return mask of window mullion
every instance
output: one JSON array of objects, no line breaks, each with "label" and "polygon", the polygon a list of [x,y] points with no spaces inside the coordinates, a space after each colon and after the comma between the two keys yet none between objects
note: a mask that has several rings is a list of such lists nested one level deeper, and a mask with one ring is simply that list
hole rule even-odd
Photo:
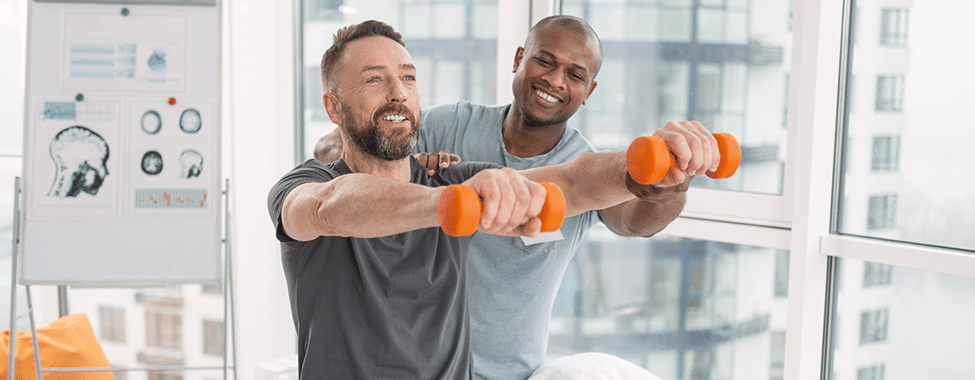
[{"label": "window mullion", "polygon": [[838,103],[838,92],[845,2],[825,0],[797,0],[795,4],[792,69],[789,99],[789,139],[786,165],[787,183],[786,193],[793,202],[789,287],[789,307],[785,354],[785,378],[792,380],[820,380],[826,359],[824,350],[829,259],[819,253],[820,237],[829,234],[833,175],[833,169]]}]

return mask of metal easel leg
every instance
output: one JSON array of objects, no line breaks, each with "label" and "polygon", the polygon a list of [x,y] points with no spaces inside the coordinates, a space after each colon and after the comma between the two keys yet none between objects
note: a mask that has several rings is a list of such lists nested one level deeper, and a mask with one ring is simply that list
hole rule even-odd
[{"label": "metal easel leg", "polygon": [[8,380],[14,380],[15,376],[15,353],[15,343],[16,339],[15,320],[17,319],[16,312],[17,269],[18,261],[18,253],[19,231],[20,213],[19,209],[20,201],[20,177],[15,177],[13,229],[12,230],[11,271],[11,296],[9,328]]},{"label": "metal easel leg", "polygon": [[35,325],[34,319],[32,302],[30,289],[29,285],[25,285],[26,296],[29,312],[29,319],[31,330],[31,336],[34,353],[35,365],[37,380],[42,380],[43,370],[40,359],[39,351],[39,347],[36,334],[37,332]]},{"label": "metal easel leg", "polygon": [[[236,321],[234,313],[233,297],[232,264],[231,230],[230,223],[231,217],[229,205],[229,179],[225,179],[224,201],[225,209],[225,238],[224,242],[225,246],[225,262],[223,286],[224,302],[224,319],[225,323],[224,334],[224,380],[228,380],[228,369],[233,368],[233,379],[237,380],[236,341],[236,335],[234,325]],[[228,366],[228,352],[232,352],[232,365]],[[228,343],[228,328],[230,332],[230,346]]]}]

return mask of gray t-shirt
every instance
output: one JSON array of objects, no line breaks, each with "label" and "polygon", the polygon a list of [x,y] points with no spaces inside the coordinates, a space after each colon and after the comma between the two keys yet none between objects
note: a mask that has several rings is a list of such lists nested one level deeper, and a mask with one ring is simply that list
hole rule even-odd
[{"label": "gray t-shirt", "polygon": [[[284,234],[280,214],[285,198],[296,187],[307,182],[325,182],[352,172],[341,159],[325,166],[312,158],[289,172],[271,189],[268,199],[268,209],[281,245],[282,260],[298,339],[298,362],[300,379],[470,379],[472,371],[466,278],[467,250],[471,237],[449,237],[438,226],[377,238],[320,237],[308,242],[297,242]],[[429,177],[425,169],[411,156],[411,182],[434,187],[461,183],[483,169],[497,166],[474,162],[454,166]]]},{"label": "gray t-shirt", "polygon": [[[476,234],[470,248],[468,281],[470,300],[475,375],[480,378],[495,379],[525,379],[544,362],[547,347],[549,322],[554,301],[565,271],[588,229],[599,221],[598,212],[592,211],[566,219],[560,231],[565,240],[526,246],[520,238]],[[562,163],[582,154],[596,151],[577,130],[567,127],[556,147],[548,153],[530,158],[520,158],[507,153],[502,136],[502,121],[510,106],[486,106],[463,101],[429,108],[422,112],[418,152],[434,152],[445,149],[460,156],[465,161],[490,162],[519,170]]]}]

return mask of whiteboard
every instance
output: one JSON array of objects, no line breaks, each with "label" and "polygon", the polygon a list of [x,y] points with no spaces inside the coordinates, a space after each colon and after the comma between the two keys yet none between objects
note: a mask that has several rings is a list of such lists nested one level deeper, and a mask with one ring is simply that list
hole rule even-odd
[{"label": "whiteboard", "polygon": [[24,148],[21,283],[91,287],[146,287],[194,283],[217,284],[221,279],[221,220],[222,212],[220,148],[220,7],[215,0],[143,0],[126,6],[113,1],[83,1],[53,2],[36,0],[29,3]]}]

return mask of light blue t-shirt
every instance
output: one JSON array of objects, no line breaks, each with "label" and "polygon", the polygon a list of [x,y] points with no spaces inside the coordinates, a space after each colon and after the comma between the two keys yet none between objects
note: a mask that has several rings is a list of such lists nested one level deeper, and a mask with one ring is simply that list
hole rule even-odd
[{"label": "light blue t-shirt", "polygon": [[[598,212],[591,211],[565,219],[561,230],[564,240],[526,246],[521,238],[497,236],[479,233],[474,236],[469,250],[468,281],[475,374],[480,379],[525,379],[544,362],[548,340],[549,322],[554,301],[565,271],[588,229],[599,221]],[[457,103],[436,106],[423,110],[417,152],[437,152],[444,149],[458,155],[465,161],[491,162],[519,170],[562,163],[584,153],[596,152],[594,148],[577,130],[567,127],[556,147],[546,154],[528,158],[521,158],[509,154],[503,146],[502,122],[510,106],[488,106],[462,101]]]}]

